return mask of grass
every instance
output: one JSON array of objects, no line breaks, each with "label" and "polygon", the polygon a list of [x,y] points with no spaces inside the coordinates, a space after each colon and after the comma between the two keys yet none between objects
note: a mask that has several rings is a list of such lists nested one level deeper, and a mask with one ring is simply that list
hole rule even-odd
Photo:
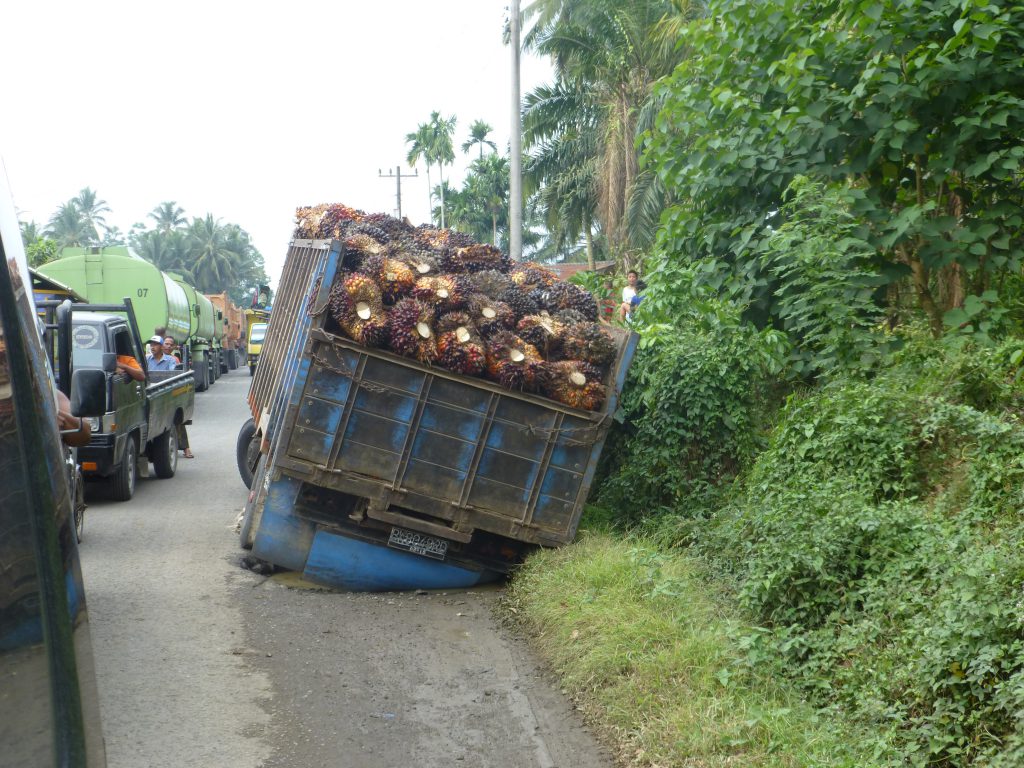
[{"label": "grass", "polygon": [[761,678],[741,662],[745,655],[735,639],[740,622],[702,576],[695,562],[680,554],[660,551],[650,542],[617,539],[603,535],[587,535],[574,546],[537,553],[516,576],[504,605],[509,617],[525,628],[597,733],[615,750],[620,764],[628,766],[846,766],[862,768],[876,763],[859,748],[857,735],[825,713],[818,712],[770,680]]}]

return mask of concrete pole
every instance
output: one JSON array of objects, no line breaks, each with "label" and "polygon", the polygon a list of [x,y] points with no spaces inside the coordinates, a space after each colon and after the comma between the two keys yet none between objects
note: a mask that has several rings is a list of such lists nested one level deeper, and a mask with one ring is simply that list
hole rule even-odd
[{"label": "concrete pole", "polygon": [[510,139],[510,190],[509,195],[510,257],[513,262],[522,260],[522,171],[520,85],[520,0],[510,0],[510,45],[512,52],[512,82],[511,105],[512,109]]},{"label": "concrete pole", "polygon": [[402,219],[401,206],[401,166],[396,166],[396,189],[397,211],[397,217],[400,221]]}]

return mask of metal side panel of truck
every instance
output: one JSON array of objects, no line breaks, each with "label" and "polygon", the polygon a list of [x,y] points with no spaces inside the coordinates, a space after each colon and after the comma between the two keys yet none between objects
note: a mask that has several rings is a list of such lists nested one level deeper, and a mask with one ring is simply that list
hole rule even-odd
[{"label": "metal side panel of truck", "polygon": [[635,334],[611,327],[619,352],[608,378],[609,396],[600,412],[581,411],[538,396],[508,391],[488,381],[424,365],[386,351],[362,347],[347,338],[330,333],[326,320],[327,295],[339,264],[340,245],[334,241],[295,241],[290,249],[259,368],[250,391],[250,403],[265,453],[253,481],[243,529],[243,542],[252,541],[253,555],[322,583],[357,589],[439,588],[469,586],[512,569],[536,546],[557,546],[572,541],[637,339]]}]

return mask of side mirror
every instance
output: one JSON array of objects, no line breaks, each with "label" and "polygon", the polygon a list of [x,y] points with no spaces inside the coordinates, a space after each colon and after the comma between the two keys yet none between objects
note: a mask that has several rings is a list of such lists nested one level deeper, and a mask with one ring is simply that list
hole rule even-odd
[{"label": "side mirror", "polygon": [[102,357],[101,368],[104,373],[115,373],[117,369],[117,355],[114,353],[103,353]]},{"label": "side mirror", "polygon": [[74,371],[72,375],[70,400],[72,414],[81,417],[93,417],[102,416],[106,410],[106,375],[103,370],[89,369],[80,369]]}]

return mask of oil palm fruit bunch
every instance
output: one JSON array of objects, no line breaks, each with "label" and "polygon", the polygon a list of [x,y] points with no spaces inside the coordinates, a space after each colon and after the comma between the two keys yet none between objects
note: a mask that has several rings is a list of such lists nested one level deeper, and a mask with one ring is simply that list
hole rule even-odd
[{"label": "oil palm fruit bunch", "polygon": [[554,315],[563,325],[570,326],[585,322],[589,322],[583,314],[575,310],[567,309],[556,312]]},{"label": "oil palm fruit bunch", "polygon": [[353,235],[365,235],[371,238],[380,244],[385,244],[389,242],[390,236],[381,228],[368,222],[369,217],[364,217],[357,222],[352,223],[348,228],[348,232]]},{"label": "oil palm fruit bunch", "polygon": [[413,244],[411,248],[392,249],[392,258],[397,258],[405,262],[411,269],[415,277],[434,276],[440,274],[439,260],[433,252]]},{"label": "oil palm fruit bunch", "polygon": [[524,291],[518,285],[512,284],[496,298],[508,305],[512,310],[517,320],[525,316],[539,313],[541,307],[536,298]]},{"label": "oil palm fruit bunch", "polygon": [[557,274],[533,262],[527,262],[517,265],[510,270],[510,279],[518,286],[528,293],[538,288],[553,285],[557,280]]},{"label": "oil palm fruit bunch", "polygon": [[599,323],[585,322],[572,325],[567,328],[562,337],[562,352],[564,356],[573,360],[581,360],[604,371],[616,358],[617,346],[614,340],[608,332],[603,329]]},{"label": "oil palm fruit bunch", "polygon": [[376,227],[385,234],[387,239],[382,242],[389,242],[395,239],[406,236],[411,227],[406,224],[396,217],[383,213],[374,213],[363,216],[362,223]]},{"label": "oil palm fruit bunch", "polygon": [[413,297],[435,308],[436,313],[451,311],[461,305],[463,301],[462,285],[454,276],[444,275],[433,277],[421,277],[416,281],[412,290]]},{"label": "oil palm fruit bunch", "polygon": [[341,273],[332,288],[329,300],[329,310],[330,314],[346,334],[357,342],[366,346],[382,346],[387,343],[389,335],[388,326],[388,319],[384,309],[379,286],[367,276],[359,273]]},{"label": "oil palm fruit bunch", "polygon": [[453,371],[468,375],[478,375],[483,372],[487,362],[486,347],[471,319],[469,314],[463,311],[448,312],[440,317],[437,324],[439,361],[445,367]]},{"label": "oil palm fruit bunch", "polygon": [[301,207],[296,210],[296,228],[293,235],[298,238],[313,239],[340,237],[347,224],[361,220],[366,215],[362,212],[341,204],[326,204],[317,206]]},{"label": "oil palm fruit bunch", "polygon": [[467,301],[467,309],[474,323],[482,335],[487,338],[498,332],[510,330],[514,327],[516,320],[514,313],[507,304],[495,300],[484,294],[472,294]]},{"label": "oil palm fruit bunch", "polygon": [[545,309],[552,314],[565,310],[573,310],[580,313],[589,321],[596,321],[598,317],[598,310],[597,303],[592,294],[580,286],[571,283],[558,281],[548,286],[535,289],[530,295]]},{"label": "oil palm fruit bunch", "polygon": [[415,283],[415,279],[412,271],[403,261],[379,255],[372,255],[364,258],[357,267],[359,271],[373,278],[380,286],[383,300],[385,304],[392,305],[410,292]]},{"label": "oil palm fruit bunch", "polygon": [[591,411],[597,410],[604,402],[606,391],[601,381],[600,371],[582,361],[565,360],[563,361],[543,363],[539,375],[539,384],[542,392],[550,398],[575,408]]},{"label": "oil palm fruit bunch", "polygon": [[455,272],[468,272],[473,273],[488,270],[508,271],[508,263],[506,255],[498,248],[489,244],[474,243],[463,247],[451,247],[446,251],[444,264],[446,271]]},{"label": "oil palm fruit bunch", "polygon": [[352,230],[356,228],[351,228],[346,234],[344,241],[345,246],[347,250],[355,252],[358,258],[364,258],[368,256],[381,255],[385,254],[387,248],[369,234]]},{"label": "oil palm fruit bunch", "polygon": [[496,297],[500,296],[503,292],[513,285],[508,275],[505,274],[498,270],[484,270],[468,276],[472,288],[472,292],[489,296]]},{"label": "oil palm fruit bunch", "polygon": [[487,374],[505,388],[517,390],[531,390],[535,388],[543,359],[537,349],[509,331],[499,331],[488,340],[487,351]]},{"label": "oil palm fruit bunch", "polygon": [[415,230],[415,236],[420,243],[434,250],[440,251],[452,248],[458,248],[472,246],[475,242],[472,237],[464,233],[449,229],[438,229],[428,225],[422,225]]},{"label": "oil palm fruit bunch", "polygon": [[525,341],[538,349],[547,360],[557,355],[562,346],[562,340],[567,328],[555,318],[546,312],[535,315],[528,315],[520,319],[516,326],[516,334]]},{"label": "oil palm fruit bunch", "polygon": [[437,360],[438,354],[437,340],[434,326],[435,314],[434,308],[413,298],[405,298],[398,301],[388,314],[388,322],[390,346],[397,353],[414,358],[423,363],[431,363]]}]

